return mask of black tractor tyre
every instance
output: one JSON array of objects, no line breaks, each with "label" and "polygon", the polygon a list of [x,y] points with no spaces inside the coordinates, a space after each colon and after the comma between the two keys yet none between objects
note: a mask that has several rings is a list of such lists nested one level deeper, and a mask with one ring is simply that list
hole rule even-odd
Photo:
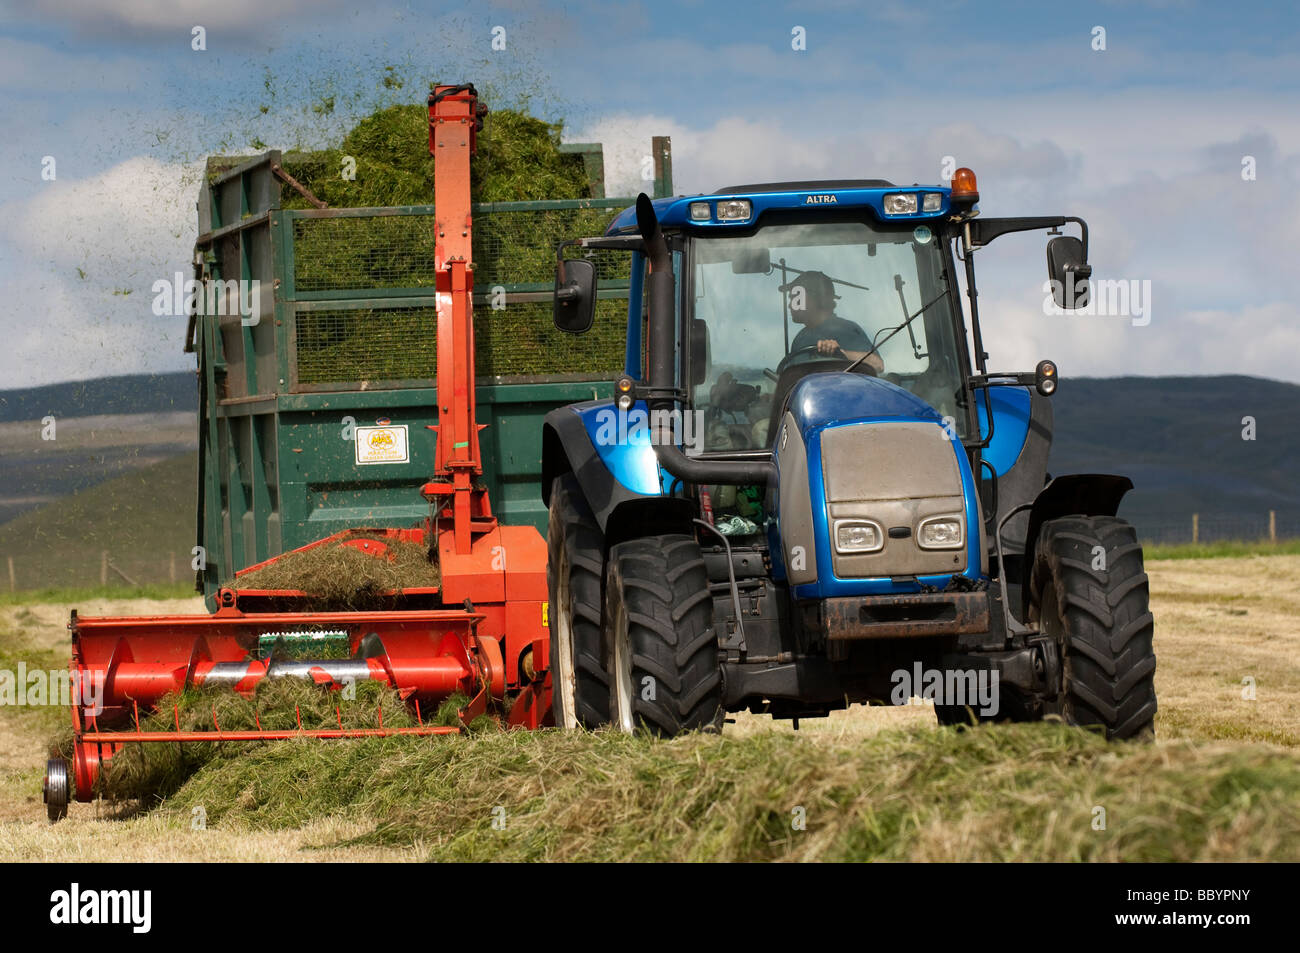
[{"label": "black tractor tyre", "polygon": [[610,714],[613,724],[629,734],[639,728],[663,738],[694,730],[720,732],[724,715],[721,703],[722,679],[717,638],[712,627],[713,606],[706,568],[698,542],[690,535],[669,534],[635,539],[612,546],[607,568],[605,613],[610,674]]},{"label": "black tractor tyre", "polygon": [[1133,527],[1121,518],[1101,516],[1072,516],[1045,522],[1038,537],[1030,579],[1030,619],[1038,622],[1041,632],[1055,640],[1060,658],[1060,683],[1056,698],[1045,701],[1042,714],[1056,714],[1067,724],[1102,728],[1109,739],[1152,739],[1157,705],[1154,683],[1153,617],[1149,609],[1149,584],[1144,569],[1142,549]]},{"label": "black tractor tyre", "polygon": [[552,480],[549,511],[547,580],[548,584],[552,710],[557,727],[595,729],[609,722],[609,688],[606,665],[602,652],[602,619],[605,548],[603,536],[572,472]]}]

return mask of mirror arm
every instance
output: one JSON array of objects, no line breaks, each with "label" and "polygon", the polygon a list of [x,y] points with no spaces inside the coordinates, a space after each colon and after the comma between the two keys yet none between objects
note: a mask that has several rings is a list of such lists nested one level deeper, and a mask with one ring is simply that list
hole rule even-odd
[{"label": "mirror arm", "polygon": [[971,316],[971,323],[977,370],[982,374],[987,370],[987,354],[983,348],[977,300],[978,294],[975,277],[973,254],[975,247],[971,241],[971,229],[969,221],[964,224],[964,261],[967,290]]},{"label": "mirror arm", "polygon": [[970,376],[970,385],[972,389],[986,388],[1000,386],[1034,386],[1036,382],[1036,374],[1032,372],[1011,372],[1007,373],[995,372]]},{"label": "mirror arm", "polygon": [[[1081,218],[1074,216],[1065,216],[1062,221],[1075,223],[1080,227],[1084,261],[1086,263],[1088,260],[1088,249],[1089,245],[1088,230],[1086,222]],[[1083,277],[1090,277],[1091,269],[1089,265],[1088,274]]]}]

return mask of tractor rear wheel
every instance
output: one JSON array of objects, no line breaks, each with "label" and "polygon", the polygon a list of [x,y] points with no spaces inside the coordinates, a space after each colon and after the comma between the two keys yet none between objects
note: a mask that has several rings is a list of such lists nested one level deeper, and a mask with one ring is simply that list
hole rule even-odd
[{"label": "tractor rear wheel", "polygon": [[660,737],[672,737],[689,730],[720,731],[722,723],[721,678],[717,640],[712,627],[712,603],[706,567],[697,541],[690,535],[671,534],[634,539],[612,547],[607,569],[605,614],[610,662],[610,711],[612,722],[628,734],[641,727]]},{"label": "tractor rear wheel", "polygon": [[1152,738],[1157,705],[1154,684],[1153,617],[1149,610],[1149,585],[1144,569],[1142,549],[1132,526],[1119,518],[1099,516],[1072,516],[1045,522],[1039,535],[1030,582],[1030,618],[1038,620],[1040,631],[1055,641],[1060,657],[1060,682],[1056,698],[1045,703],[1043,714],[1057,714],[1068,724],[1100,727],[1110,739]]},{"label": "tractor rear wheel", "polygon": [[602,651],[602,589],[604,570],[604,538],[574,476],[570,472],[554,479],[551,486],[548,531],[548,582],[552,708],[555,724],[563,728],[596,728],[609,722],[609,689]]}]

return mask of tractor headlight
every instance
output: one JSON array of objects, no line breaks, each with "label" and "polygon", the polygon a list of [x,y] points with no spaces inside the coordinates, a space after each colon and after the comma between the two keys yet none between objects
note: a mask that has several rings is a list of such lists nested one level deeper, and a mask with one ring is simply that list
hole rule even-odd
[{"label": "tractor headlight", "polygon": [[895,215],[916,214],[917,210],[917,195],[913,193],[892,193],[884,196],[883,203],[884,214]]},{"label": "tractor headlight", "polygon": [[717,218],[721,221],[741,221],[748,220],[752,213],[752,201],[747,200],[721,200],[717,202],[716,210]]},{"label": "tractor headlight", "polygon": [[694,202],[690,204],[690,217],[692,221],[709,221],[711,218],[711,210],[708,202]]},{"label": "tractor headlight", "polygon": [[936,212],[940,210],[942,202],[942,193],[926,193],[923,198],[922,211],[927,212]]},{"label": "tractor headlight", "polygon": [[963,545],[962,520],[954,516],[940,516],[923,519],[916,530],[917,545],[923,549],[958,549]]},{"label": "tractor headlight", "polygon": [[878,551],[883,547],[884,535],[879,525],[871,521],[863,520],[837,520],[834,525],[836,551],[842,553],[866,553]]}]

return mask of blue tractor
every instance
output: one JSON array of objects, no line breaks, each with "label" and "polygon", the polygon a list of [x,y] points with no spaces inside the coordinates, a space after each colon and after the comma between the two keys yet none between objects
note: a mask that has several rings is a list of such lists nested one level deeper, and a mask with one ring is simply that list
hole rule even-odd
[{"label": "blue tractor", "polygon": [[940,723],[1057,718],[1120,738],[1150,737],[1155,713],[1153,626],[1140,542],[1116,510],[1132,482],[1121,475],[1047,473],[1057,366],[1045,360],[1029,373],[990,373],[979,327],[974,252],[1006,233],[1046,229],[1050,292],[1062,309],[1087,303],[1087,224],[1075,217],[979,218],[974,173],[963,167],[948,186],[897,186],[882,180],[791,182],[731,187],[706,195],[651,200],[643,194],[598,237],[569,240],[559,248],[554,308],[557,328],[583,334],[594,322],[598,265],[618,252],[632,256],[626,367],[611,397],[551,411],[543,427],[543,486],[548,507],[550,662],[554,718],[561,727],[615,725],[669,737],[688,730],[720,730],[728,713],[746,710],[795,721],[857,704],[933,700]]}]

